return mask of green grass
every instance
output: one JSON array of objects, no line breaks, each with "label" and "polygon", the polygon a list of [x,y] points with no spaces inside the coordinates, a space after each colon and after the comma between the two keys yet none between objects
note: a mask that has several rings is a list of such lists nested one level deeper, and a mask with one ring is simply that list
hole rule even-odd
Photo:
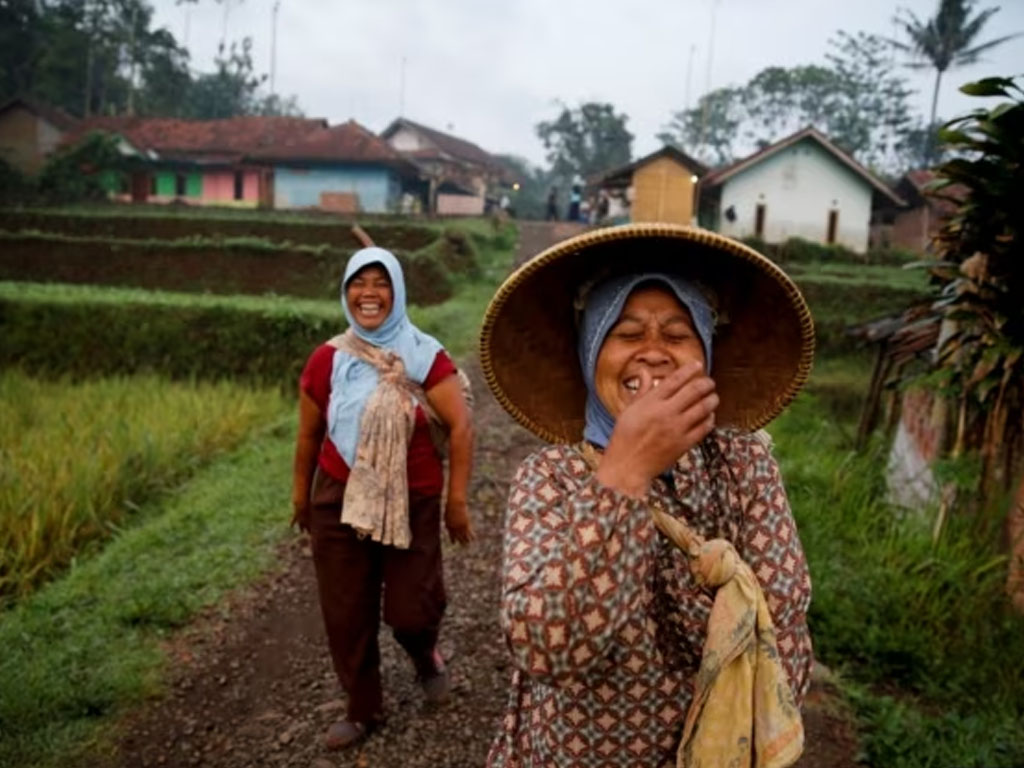
[{"label": "green grass", "polygon": [[515,247],[517,230],[513,224],[506,224],[497,233],[488,220],[460,220],[460,225],[466,228],[476,244],[481,276],[475,279],[457,278],[455,294],[451,299],[442,304],[424,308],[412,307],[409,314],[415,325],[438,338],[453,356],[460,357],[475,353],[479,331],[487,305],[498,287],[511,270],[515,260]]},{"label": "green grass", "polygon": [[139,515],[144,524],[119,532],[98,555],[75,564],[63,578],[44,587],[0,617],[0,765],[25,767],[75,764],[74,754],[96,739],[110,720],[160,690],[164,658],[160,640],[187,622],[202,607],[213,605],[230,589],[254,580],[274,567],[274,546],[287,535],[293,431],[291,416],[268,423],[263,436],[232,455],[220,459],[162,503],[144,506]]},{"label": "green grass", "polygon": [[811,569],[814,592],[810,621],[818,657],[837,670],[858,717],[864,753],[870,764],[888,768],[963,767],[1009,768],[1024,764],[1024,679],[1019,661],[1024,655],[1024,618],[1010,614],[1003,592],[1006,562],[1000,551],[998,512],[953,521],[938,544],[931,542],[931,511],[900,512],[885,503],[884,471],[887,454],[877,443],[859,455],[850,450],[856,421],[827,399],[862,378],[857,359],[829,359],[818,366],[806,393],[771,426],[787,487]]},{"label": "green grass", "polygon": [[40,381],[11,369],[0,374],[0,598],[21,597],[72,560],[85,544],[109,536],[143,502],[192,472],[217,454],[234,448],[252,429],[280,413],[283,398],[277,392],[253,390],[225,383],[172,383],[152,376],[112,379],[73,384],[66,380]]},{"label": "green grass", "polygon": [[928,286],[928,273],[925,269],[895,266],[819,262],[786,264],[782,268],[798,282],[841,283],[848,286],[861,285],[881,285],[902,288],[926,290]]},{"label": "green grass", "polygon": [[10,209],[26,213],[72,215],[88,217],[127,217],[138,218],[157,217],[240,220],[277,221],[289,223],[338,224],[345,225],[355,222],[379,224],[411,224],[426,228],[441,229],[451,220],[439,221],[412,218],[395,214],[361,214],[357,216],[340,216],[336,214],[305,211],[266,210],[254,208],[193,205],[176,206],[163,204],[137,205],[106,203],[84,203],[50,207]]},{"label": "green grass", "polygon": [[41,303],[76,304],[84,302],[109,305],[146,304],[176,308],[196,307],[251,311],[284,316],[310,314],[332,319],[341,314],[339,301],[300,298],[276,295],[232,295],[188,293],[145,289],[71,284],[0,281],[0,298]]}]

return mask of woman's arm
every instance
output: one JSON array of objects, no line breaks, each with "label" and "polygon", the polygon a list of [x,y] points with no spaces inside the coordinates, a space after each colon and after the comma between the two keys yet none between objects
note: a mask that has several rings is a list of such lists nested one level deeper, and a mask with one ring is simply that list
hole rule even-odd
[{"label": "woman's arm", "polygon": [[501,622],[517,667],[550,685],[582,678],[603,666],[616,639],[630,621],[639,622],[638,631],[643,631],[644,585],[654,561],[655,529],[642,502],[602,485],[592,474],[573,489],[567,486],[559,461],[583,462],[582,457],[566,458],[554,448],[527,458],[519,468],[510,488],[504,544]]},{"label": "woman's arm", "polygon": [[293,490],[292,494],[293,510],[292,525],[298,525],[301,530],[308,531],[310,523],[310,490],[326,428],[326,421],[318,405],[307,392],[299,392],[299,420],[293,469]]},{"label": "woman's arm", "polygon": [[449,477],[445,516],[445,524],[452,542],[467,544],[474,538],[468,511],[468,488],[472,465],[473,433],[471,414],[463,396],[458,375],[452,375],[447,377],[426,392],[427,400],[449,429]]}]

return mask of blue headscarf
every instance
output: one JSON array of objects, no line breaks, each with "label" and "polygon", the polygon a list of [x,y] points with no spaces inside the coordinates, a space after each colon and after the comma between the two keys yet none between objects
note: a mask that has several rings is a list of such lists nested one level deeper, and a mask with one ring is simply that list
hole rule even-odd
[{"label": "blue headscarf", "polygon": [[[341,301],[344,313],[354,334],[368,343],[395,351],[403,361],[408,379],[420,384],[425,380],[442,345],[431,336],[422,332],[411,323],[406,312],[406,292],[401,265],[392,253],[380,247],[369,247],[357,251],[348,261],[341,286]],[[331,392],[327,409],[327,429],[329,438],[350,467],[354,464],[361,419],[366,402],[377,386],[378,374],[373,366],[340,350],[335,351],[331,377]],[[382,324],[374,330],[363,329],[353,318],[346,299],[346,286],[358,272],[369,265],[380,265],[390,276],[393,296],[392,308]]]},{"label": "blue headscarf", "polygon": [[706,298],[694,284],[677,276],[660,273],[628,275],[612,278],[597,286],[587,295],[581,320],[578,351],[587,392],[585,415],[584,438],[599,447],[606,447],[616,423],[596,394],[595,376],[597,359],[606,336],[618,319],[629,296],[639,284],[651,282],[660,283],[671,289],[680,302],[690,313],[694,327],[704,349],[707,371],[711,370],[712,354],[711,342],[715,321],[713,312]]}]

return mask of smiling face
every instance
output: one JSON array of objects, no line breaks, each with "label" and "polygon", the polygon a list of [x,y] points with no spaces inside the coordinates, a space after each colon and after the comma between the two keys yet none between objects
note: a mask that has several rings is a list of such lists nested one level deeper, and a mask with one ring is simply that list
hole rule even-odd
[{"label": "smiling face", "polygon": [[706,366],[704,348],[694,326],[689,312],[678,300],[671,290],[660,285],[650,284],[638,288],[629,296],[618,319],[609,332],[598,354],[595,372],[595,387],[598,398],[613,418],[617,418],[628,405],[688,361],[697,360]]},{"label": "smiling face", "polygon": [[385,321],[393,307],[393,291],[391,281],[385,269],[378,265],[368,265],[356,273],[349,281],[345,290],[348,309],[356,323],[364,329],[370,331],[375,330]]}]

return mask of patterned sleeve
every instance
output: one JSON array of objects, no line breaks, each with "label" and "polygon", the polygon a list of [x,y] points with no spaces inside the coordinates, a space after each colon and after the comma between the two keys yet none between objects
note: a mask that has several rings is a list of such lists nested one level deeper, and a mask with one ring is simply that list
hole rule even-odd
[{"label": "patterned sleeve", "polygon": [[799,705],[809,688],[813,654],[806,618],[811,598],[811,587],[808,567],[777,464],[767,445],[750,435],[750,443],[743,451],[748,457],[745,482],[741,483],[744,514],[739,539],[740,554],[751,567],[761,585],[773,620],[780,656]]},{"label": "patterned sleeve", "polygon": [[521,670],[549,684],[564,683],[585,676],[607,656],[611,642],[628,618],[641,611],[645,579],[653,561],[654,528],[640,503],[601,485],[589,473],[576,484],[568,482],[568,472],[560,472],[557,461],[582,462],[581,458],[565,457],[556,447],[531,456],[519,466],[510,491],[504,546],[502,624],[515,662]]}]

